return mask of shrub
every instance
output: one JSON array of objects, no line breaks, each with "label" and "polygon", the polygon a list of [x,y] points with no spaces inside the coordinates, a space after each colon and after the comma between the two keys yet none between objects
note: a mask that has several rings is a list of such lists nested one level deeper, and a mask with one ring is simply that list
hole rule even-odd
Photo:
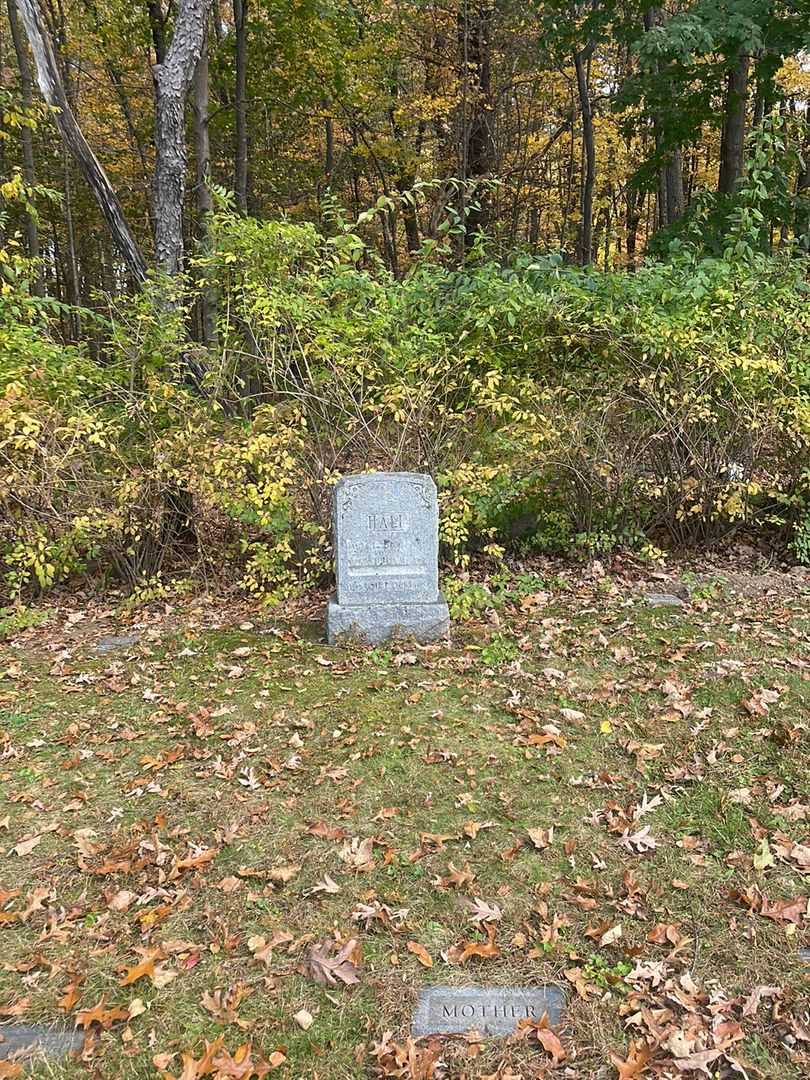
[{"label": "shrub", "polygon": [[[57,342],[49,327],[53,307],[27,294],[25,264],[13,247],[5,262],[6,290],[0,300],[0,571],[10,596],[48,587],[76,572],[113,573],[135,590],[181,564],[186,574],[227,568],[241,587],[273,600],[326,580],[330,568],[329,509],[331,486],[344,473],[372,468],[428,470],[439,485],[442,552],[447,564],[463,570],[475,550],[499,554],[509,548],[598,552],[622,544],[711,542],[742,526],[780,530],[806,558],[810,496],[810,361],[805,261],[754,255],[710,258],[688,254],[629,274],[586,271],[521,256],[506,266],[479,259],[457,270],[442,264],[440,251],[423,259],[403,281],[392,279],[347,224],[325,238],[311,226],[243,219],[224,211],[215,218],[215,246],[203,268],[220,283],[221,315],[216,355],[184,345],[185,309],[161,304],[162,283],[112,308],[100,328],[107,350],[100,362]],[[470,612],[483,600],[462,586],[452,601]]]}]

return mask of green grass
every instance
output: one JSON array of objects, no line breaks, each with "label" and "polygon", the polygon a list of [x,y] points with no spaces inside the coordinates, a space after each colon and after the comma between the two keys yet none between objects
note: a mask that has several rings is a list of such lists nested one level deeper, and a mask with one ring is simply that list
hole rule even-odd
[{"label": "green grass", "polygon": [[[752,914],[737,897],[755,887],[773,901],[808,894],[807,876],[787,860],[757,871],[752,863],[763,832],[807,843],[810,818],[789,808],[810,802],[806,762],[810,718],[804,666],[809,639],[782,598],[744,614],[729,590],[679,611],[629,606],[620,588],[557,588],[548,607],[527,615],[503,606],[497,631],[485,624],[456,627],[452,646],[380,648],[367,653],[326,648],[306,629],[242,610],[216,631],[176,619],[123,655],[95,656],[91,617],[62,665],[53,662],[58,620],[30,620],[2,651],[0,690],[0,889],[10,893],[0,911],[24,911],[37,887],[48,891],[24,922],[0,923],[0,1009],[19,1005],[24,1020],[52,1023],[94,1005],[137,1006],[134,1018],[98,1035],[93,1057],[103,1076],[155,1078],[154,1054],[176,1053],[166,1072],[179,1075],[183,1050],[201,1056],[204,1041],[223,1035],[230,1052],[248,1040],[256,1053],[284,1052],[279,1075],[330,1080],[373,1072],[373,1046],[387,1030],[404,1043],[416,992],[428,983],[560,983],[571,995],[562,1036],[575,1077],[615,1076],[609,1054],[627,1055],[624,1004],[661,1008],[661,993],[629,974],[639,963],[661,963],[664,980],[688,976],[707,992],[725,994],[742,1026],[741,1055],[756,1075],[798,1079],[806,1066],[784,1043],[807,998],[807,970],[797,959],[809,928]],[[297,971],[309,946],[328,937],[360,938],[365,956],[358,988],[323,988]],[[463,1041],[443,1048],[451,1076],[486,1077],[506,1062],[519,1072],[550,1064],[536,1042],[488,1043],[472,1057]],[[457,965],[444,959],[458,942],[486,939],[470,922],[462,900],[477,897],[499,907],[498,956]],[[237,1009],[244,1028],[218,1022],[201,1004],[203,993],[244,984],[250,991]],[[148,978],[124,987],[122,973],[159,945],[175,978],[158,989]],[[754,1016],[741,1017],[741,1004],[755,986],[777,983],[785,990],[778,1016],[767,999]],[[280,930],[293,936],[266,967],[252,958],[247,941]],[[403,928],[352,918],[359,904],[408,910]],[[372,868],[357,872],[340,855],[352,840],[374,839]],[[758,686],[780,690],[767,715],[751,715],[744,703]],[[87,1075],[84,1064],[35,1066],[32,1074],[65,1079]],[[172,875],[178,860],[208,847],[217,854],[199,868]],[[656,846],[634,854],[622,838],[648,826]],[[461,891],[436,884],[454,869],[476,875]],[[658,925],[675,925],[681,946],[649,939]],[[428,970],[407,949],[408,940],[422,943],[434,961]],[[551,843],[539,851],[527,833],[552,828]],[[72,981],[78,996],[66,1014],[58,1002]],[[292,1019],[302,1007],[316,1018],[307,1032]],[[317,821],[338,832],[333,840],[309,831]],[[12,850],[35,835],[41,840],[23,857]],[[272,885],[271,874],[295,866],[287,883]],[[573,969],[583,972],[584,998],[573,991]],[[113,910],[122,891],[133,895],[127,910]],[[675,1008],[672,1025],[695,1021]],[[340,886],[334,895],[321,888],[328,877]],[[622,936],[601,938],[619,922]],[[654,805],[635,818],[645,797]]]}]

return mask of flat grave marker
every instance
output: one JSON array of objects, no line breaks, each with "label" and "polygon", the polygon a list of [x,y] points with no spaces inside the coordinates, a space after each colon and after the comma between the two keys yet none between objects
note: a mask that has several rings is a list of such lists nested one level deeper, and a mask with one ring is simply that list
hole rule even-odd
[{"label": "flat grave marker", "polygon": [[550,1025],[554,1026],[560,1023],[566,1002],[565,994],[555,986],[521,987],[467,987],[431,986],[420,991],[412,1023],[412,1034],[417,1037],[440,1034],[462,1034],[473,1029],[488,1037],[506,1037],[514,1033],[521,1019],[540,1020],[546,1013]]},{"label": "flat grave marker", "polygon": [[49,1026],[14,1023],[1,1023],[0,1028],[0,1061],[10,1058],[13,1054],[20,1060],[39,1057],[60,1058],[81,1050],[84,1042],[84,1032],[78,1030],[56,1025]]}]

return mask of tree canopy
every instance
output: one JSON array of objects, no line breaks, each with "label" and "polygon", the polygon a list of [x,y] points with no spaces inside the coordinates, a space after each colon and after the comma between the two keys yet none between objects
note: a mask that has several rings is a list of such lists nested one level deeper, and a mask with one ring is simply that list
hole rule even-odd
[{"label": "tree canopy", "polygon": [[[698,0],[660,5],[637,0],[534,0],[528,5],[508,0],[240,0],[207,4],[203,0],[42,3],[38,0],[8,0],[2,148],[6,173],[18,172],[28,196],[11,201],[7,228],[25,223],[29,253],[40,257],[42,284],[61,300],[91,304],[95,293],[127,290],[150,265],[174,273],[204,241],[212,191],[231,192],[240,212],[264,218],[282,215],[323,225],[335,206],[354,218],[376,205],[366,227],[387,267],[398,277],[408,270],[413,252],[443,229],[455,230],[459,257],[480,231],[497,250],[558,250],[569,260],[612,268],[635,267],[650,243],[665,248],[713,198],[713,228],[723,232],[756,135],[779,120],[785,152],[773,158],[767,184],[783,193],[779,210],[762,234],[768,249],[796,241],[807,248],[809,0]],[[38,81],[51,108],[43,110],[32,87]]]}]

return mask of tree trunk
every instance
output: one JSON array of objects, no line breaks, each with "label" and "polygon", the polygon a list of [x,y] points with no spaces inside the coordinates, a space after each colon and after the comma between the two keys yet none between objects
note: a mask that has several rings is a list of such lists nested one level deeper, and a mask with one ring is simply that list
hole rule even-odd
[{"label": "tree trunk", "polygon": [[[657,226],[662,229],[684,215],[686,207],[683,179],[683,166],[681,149],[678,145],[666,153],[664,134],[661,113],[656,113],[653,119],[656,151],[659,155],[665,152],[666,156],[660,167],[657,206]],[[661,23],[661,10],[653,6],[644,14],[644,28],[647,33]],[[656,73],[660,75],[660,66],[656,64]]]},{"label": "tree trunk", "polygon": [[635,260],[637,248],[637,239],[643,213],[644,193],[633,187],[628,187],[625,193],[626,212],[625,217],[625,239],[627,268],[631,270],[635,269]]},{"label": "tree trunk", "polygon": [[[409,193],[409,198],[403,199],[402,206],[403,219],[407,250],[415,253],[420,247],[419,225],[412,191],[416,182],[416,163],[415,154],[410,154],[405,144],[406,137],[397,118],[396,103],[399,93],[398,74],[395,70],[391,83],[392,106],[389,110],[389,118],[394,142],[396,146],[396,187],[402,197]],[[392,223],[392,230],[396,225]]]},{"label": "tree trunk", "polygon": [[732,194],[743,170],[746,111],[748,95],[749,56],[742,48],[737,55],[734,66],[728,74],[727,85],[724,107],[724,117],[721,141],[718,192],[722,194]]},{"label": "tree trunk", "polygon": [[[81,300],[80,293],[78,261],[77,257],[75,232],[73,218],[73,206],[72,185],[70,173],[70,160],[67,149],[63,147],[62,161],[63,169],[63,183],[64,191],[63,212],[68,248],[67,272],[66,277],[68,288],[68,303],[77,310]],[[74,340],[78,339],[79,328],[78,323],[78,316],[75,311],[71,316]]]},{"label": "tree trunk", "polygon": [[[20,77],[21,102],[26,115],[30,115],[33,101],[32,88],[32,77],[24,40],[18,20],[16,0],[7,0],[8,14],[12,39]],[[24,125],[21,129],[22,159],[22,173],[26,184],[30,189],[35,183],[35,163],[33,145],[33,134],[30,126]],[[40,252],[38,229],[36,220],[33,214],[25,213],[25,226],[27,251],[30,259],[38,259]],[[33,293],[40,293],[42,289],[42,280],[41,269],[37,267],[32,288]]]},{"label": "tree trunk", "polygon": [[247,17],[249,0],[233,0],[233,8],[235,32],[235,144],[234,161],[235,193],[237,207],[243,214],[247,213],[248,172],[247,115]]},{"label": "tree trunk", "polygon": [[580,222],[577,249],[577,260],[580,265],[589,265],[592,260],[593,197],[596,169],[595,142],[587,65],[594,50],[594,42],[589,42],[585,49],[576,51],[573,56],[576,74],[582,122],[582,131],[584,155],[584,168],[581,186],[580,213]]},{"label": "tree trunk", "polygon": [[324,169],[327,186],[331,186],[332,182],[335,165],[334,130],[334,124],[331,114],[330,116],[331,102],[327,99],[323,99],[322,104],[324,115],[325,153]]},{"label": "tree trunk", "polygon": [[662,191],[664,200],[661,225],[666,225],[670,224],[682,217],[685,211],[685,200],[683,178],[683,165],[680,147],[675,147],[662,167]]},{"label": "tree trunk", "polygon": [[157,64],[163,64],[166,55],[165,30],[166,17],[163,15],[161,0],[147,0],[147,6],[149,21]]},{"label": "tree trunk", "polygon": [[[465,7],[459,23],[462,69],[462,84],[464,88],[464,113],[462,121],[461,174],[464,180],[485,178],[492,173],[494,166],[494,134],[492,128],[494,112],[491,99],[491,51],[492,9],[488,0],[479,0],[470,15]],[[473,203],[469,206],[465,223],[465,245],[469,250],[477,234],[486,228],[489,218],[489,207],[486,193],[479,190]]]},{"label": "tree trunk", "polygon": [[[204,254],[210,250],[210,217],[213,211],[213,202],[210,189],[209,86],[208,44],[205,40],[194,76],[193,105],[195,154],[195,188],[197,215],[197,234],[200,246]],[[202,287],[200,293],[201,338],[206,347],[216,343],[216,294],[210,271],[204,267]]]},{"label": "tree trunk", "polygon": [[156,160],[154,193],[156,259],[158,268],[170,277],[180,273],[183,266],[183,242],[182,215],[185,186],[186,156],[184,110],[185,102],[202,47],[209,0],[179,0],[172,39],[162,63],[157,63],[153,69],[155,92],[155,130]]},{"label": "tree trunk", "polygon": [[49,34],[44,26],[37,0],[16,0],[32,52],[39,87],[48,105],[55,110],[54,119],[67,148],[75,160],[85,180],[91,188],[112,235],[134,279],[142,283],[146,274],[146,262],[126,220],[121,204],[105,172],[88,143],[69,105]]}]

